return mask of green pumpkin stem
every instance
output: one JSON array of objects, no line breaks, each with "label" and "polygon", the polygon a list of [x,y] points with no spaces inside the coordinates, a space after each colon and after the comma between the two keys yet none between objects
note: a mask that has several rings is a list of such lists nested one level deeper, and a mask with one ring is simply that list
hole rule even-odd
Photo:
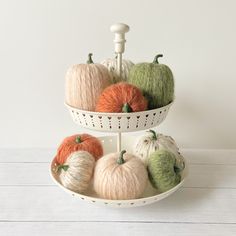
[{"label": "green pumpkin stem", "polygon": [[155,131],[153,130],[149,130],[148,132],[152,133],[153,136],[152,137],[153,140],[157,140],[157,135]]},{"label": "green pumpkin stem", "polygon": [[121,165],[125,163],[125,161],[123,157],[123,156],[126,152],[126,150],[122,150],[120,153],[119,157],[117,161],[117,164]]},{"label": "green pumpkin stem", "polygon": [[163,54],[160,54],[156,55],[153,61],[153,63],[158,64],[159,64],[158,59],[159,57],[163,57]]},{"label": "green pumpkin stem", "polygon": [[56,172],[58,172],[62,170],[63,169],[65,171],[67,171],[69,167],[69,165],[68,165],[61,164],[56,167]]},{"label": "green pumpkin stem", "polygon": [[88,57],[87,64],[93,64],[94,63],[92,59],[92,55],[94,54],[90,53],[89,52]]},{"label": "green pumpkin stem", "polygon": [[129,104],[127,103],[125,103],[122,108],[122,112],[125,113],[129,113],[133,111]]},{"label": "green pumpkin stem", "polygon": [[81,143],[82,142],[81,137],[82,136],[77,136],[75,140],[76,143]]},{"label": "green pumpkin stem", "polygon": [[178,162],[177,158],[176,157],[175,162],[174,169],[176,173],[179,173],[185,169],[185,162],[184,161],[182,162]]}]

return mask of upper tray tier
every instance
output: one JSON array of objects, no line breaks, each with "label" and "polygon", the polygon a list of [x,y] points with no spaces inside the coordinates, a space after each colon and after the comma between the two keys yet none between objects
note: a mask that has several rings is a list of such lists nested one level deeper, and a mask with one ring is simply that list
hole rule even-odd
[{"label": "upper tray tier", "polygon": [[154,127],[158,125],[165,119],[170,108],[173,103],[172,103],[160,108],[140,112],[124,113],[104,113],[88,111],[78,109],[65,104],[68,108],[74,122],[79,125],[86,128],[99,131],[106,132],[129,132],[143,130],[148,129]]}]

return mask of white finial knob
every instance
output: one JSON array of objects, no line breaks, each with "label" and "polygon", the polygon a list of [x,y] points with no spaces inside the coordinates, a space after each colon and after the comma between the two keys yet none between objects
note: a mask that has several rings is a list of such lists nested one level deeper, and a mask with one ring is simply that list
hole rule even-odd
[{"label": "white finial knob", "polygon": [[115,37],[114,41],[115,45],[115,52],[118,53],[123,53],[125,48],[125,41],[126,43],[125,37],[125,33],[129,31],[129,26],[125,24],[121,23],[117,23],[117,24],[112,25],[110,29],[111,31],[111,32],[115,33]]}]

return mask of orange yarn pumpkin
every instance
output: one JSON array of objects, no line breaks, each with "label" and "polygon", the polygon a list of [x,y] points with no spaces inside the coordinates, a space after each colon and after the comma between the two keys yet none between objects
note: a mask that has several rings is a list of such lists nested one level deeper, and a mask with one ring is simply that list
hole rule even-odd
[{"label": "orange yarn pumpkin", "polygon": [[134,112],[143,111],[147,109],[147,101],[142,94],[142,93],[136,86],[123,82],[122,82],[110,86],[105,89],[99,98],[96,108],[97,113],[98,112],[113,112],[117,113],[124,112]]},{"label": "orange yarn pumpkin", "polygon": [[101,144],[99,140],[95,137],[88,134],[76,134],[78,135],[73,135],[68,137],[64,139],[62,143],[59,147],[57,151],[57,155],[56,159],[59,164],[64,164],[68,156],[72,153],[76,151],[86,151],[90,153],[96,160],[100,158],[103,154],[103,149]]}]

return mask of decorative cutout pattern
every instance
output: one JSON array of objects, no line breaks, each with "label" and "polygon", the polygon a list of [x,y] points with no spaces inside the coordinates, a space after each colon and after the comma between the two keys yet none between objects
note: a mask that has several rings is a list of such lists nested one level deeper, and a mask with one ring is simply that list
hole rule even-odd
[{"label": "decorative cutout pattern", "polygon": [[68,108],[72,117],[73,121],[77,124],[85,128],[91,129],[99,131],[110,132],[128,132],[142,130],[151,128],[156,126],[160,124],[166,117],[170,107],[171,107],[172,103],[164,107],[156,109],[141,112],[127,113],[102,113],[80,110],[66,105]]}]

